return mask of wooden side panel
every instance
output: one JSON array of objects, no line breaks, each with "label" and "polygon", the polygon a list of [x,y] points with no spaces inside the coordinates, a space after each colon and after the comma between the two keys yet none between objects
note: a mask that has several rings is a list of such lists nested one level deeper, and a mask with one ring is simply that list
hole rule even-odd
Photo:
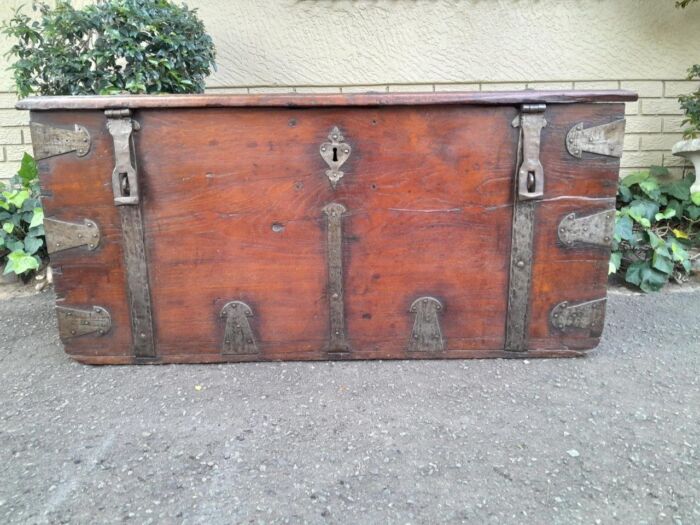
[{"label": "wooden side panel", "polygon": [[586,245],[565,248],[558,240],[557,228],[562,218],[573,211],[579,216],[614,209],[619,167],[619,158],[586,153],[579,159],[569,154],[566,148],[565,139],[569,129],[583,121],[585,129],[624,118],[624,106],[620,104],[579,104],[571,106],[551,106],[546,111],[547,127],[543,129],[541,157],[545,172],[545,194],[537,209],[534,251],[529,339],[529,347],[535,349],[564,349],[583,350],[595,347],[600,339],[583,330],[560,331],[551,326],[549,316],[553,307],[562,301],[575,302],[604,298],[606,294],[609,248]]},{"label": "wooden side panel", "polygon": [[65,349],[70,354],[81,356],[126,356],[130,354],[131,331],[124,282],[121,227],[119,213],[113,203],[111,175],[114,164],[112,142],[106,128],[104,114],[99,111],[56,111],[52,112],[31,112],[32,122],[71,129],[77,124],[86,127],[91,137],[91,148],[87,156],[81,157],[68,153],[39,161],[40,182],[42,191],[42,202],[47,217],[81,223],[84,218],[92,219],[100,229],[101,239],[98,248],[92,251],[79,247],[51,254],[51,264],[54,272],[58,306],[89,308],[95,305],[105,308],[111,315],[113,329],[103,336],[87,335],[64,340]]}]

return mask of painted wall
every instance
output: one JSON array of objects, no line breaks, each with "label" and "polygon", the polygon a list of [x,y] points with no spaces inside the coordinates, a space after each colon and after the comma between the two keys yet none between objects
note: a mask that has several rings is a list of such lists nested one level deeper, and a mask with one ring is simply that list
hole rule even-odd
[{"label": "painted wall", "polygon": [[[210,90],[237,92],[297,91],[301,92],[406,91],[465,89],[483,90],[537,88],[627,88],[639,91],[642,101],[628,105],[628,129],[622,172],[664,163],[679,172],[683,164],[669,153],[671,145],[680,138],[681,113],[675,98],[694,89],[697,85],[683,80],[688,65],[700,61],[700,5],[683,11],[675,9],[672,0],[189,0],[188,5],[197,7],[218,49],[218,71],[209,79]],[[12,175],[23,152],[29,148],[25,114],[14,111],[11,76],[0,61],[0,178]],[[3,0],[0,6],[0,20],[10,17],[13,8],[27,0]],[[0,40],[0,47],[7,49],[9,42]]]}]

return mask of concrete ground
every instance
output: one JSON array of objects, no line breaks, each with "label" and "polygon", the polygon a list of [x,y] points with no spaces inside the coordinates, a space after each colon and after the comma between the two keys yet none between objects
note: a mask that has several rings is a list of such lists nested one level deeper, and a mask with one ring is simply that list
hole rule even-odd
[{"label": "concrete ground", "polygon": [[62,352],[55,325],[52,292],[0,301],[0,523],[442,523],[446,522],[555,524],[582,523],[700,523],[700,291],[639,296],[613,294],[609,300],[608,322],[600,349],[586,358],[574,360],[285,363],[216,366],[90,367],[71,362]]}]

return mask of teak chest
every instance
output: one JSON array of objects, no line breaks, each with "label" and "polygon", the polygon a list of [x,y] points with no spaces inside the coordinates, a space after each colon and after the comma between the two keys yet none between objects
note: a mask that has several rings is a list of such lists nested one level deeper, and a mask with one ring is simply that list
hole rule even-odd
[{"label": "teak chest", "polygon": [[31,110],[31,133],[40,171],[48,246],[55,277],[59,331],[67,352],[79,361],[96,364],[285,360],[576,356],[597,345],[604,325],[607,268],[615,215],[615,197],[624,130],[624,103],[637,97],[627,92],[525,92],[325,95],[46,97],[22,100],[17,107]]}]

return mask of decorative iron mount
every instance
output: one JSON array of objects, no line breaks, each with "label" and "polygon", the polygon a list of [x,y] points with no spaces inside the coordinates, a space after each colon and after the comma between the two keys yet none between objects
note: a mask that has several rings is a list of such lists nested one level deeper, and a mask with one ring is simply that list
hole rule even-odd
[{"label": "decorative iron mount", "polygon": [[221,316],[226,322],[222,354],[227,355],[248,355],[258,353],[254,335],[248,319],[253,316],[252,309],[245,303],[241,301],[231,301],[222,307]]},{"label": "decorative iron mount", "polygon": [[443,306],[441,302],[433,297],[427,296],[416,299],[412,304],[410,308],[410,312],[415,314],[414,324],[408,346],[408,352],[439,352],[445,350],[445,344],[439,322],[439,315],[443,310]]},{"label": "decorative iron mount", "polygon": [[339,169],[347,160],[352,150],[351,146],[344,142],[344,137],[336,125],[331,131],[328,136],[330,142],[324,142],[320,147],[320,154],[330,169],[326,170],[326,175],[331,183],[332,187],[335,189],[340,179],[344,176],[344,172]]}]

